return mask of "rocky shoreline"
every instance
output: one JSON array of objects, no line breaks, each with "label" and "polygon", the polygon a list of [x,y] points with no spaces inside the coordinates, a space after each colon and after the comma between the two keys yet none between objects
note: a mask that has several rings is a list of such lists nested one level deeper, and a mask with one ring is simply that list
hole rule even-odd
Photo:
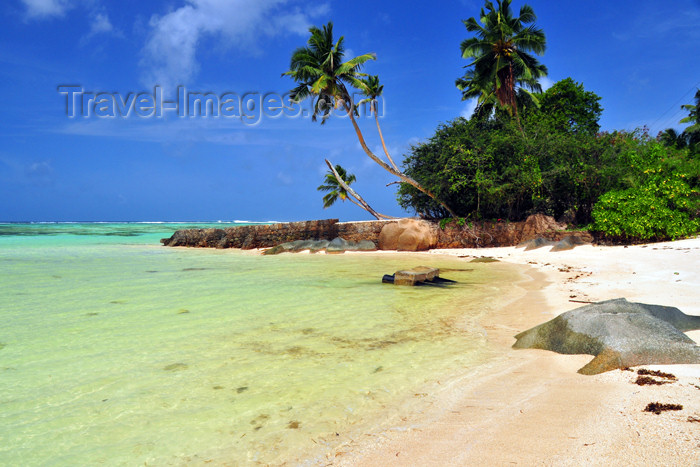
[{"label": "rocky shoreline", "polygon": [[417,251],[439,248],[468,248],[514,246],[539,237],[554,242],[567,238],[574,238],[576,243],[591,243],[594,238],[586,231],[567,231],[565,224],[557,223],[553,218],[540,214],[535,214],[520,222],[487,221],[458,225],[454,222],[441,227],[438,222],[414,219],[401,219],[385,221],[341,222],[336,219],[229,227],[224,229],[194,229],[178,230],[169,238],[160,240],[166,246],[251,249],[270,248],[284,243],[302,240],[332,240],[339,237],[349,242],[372,241],[380,250]]}]

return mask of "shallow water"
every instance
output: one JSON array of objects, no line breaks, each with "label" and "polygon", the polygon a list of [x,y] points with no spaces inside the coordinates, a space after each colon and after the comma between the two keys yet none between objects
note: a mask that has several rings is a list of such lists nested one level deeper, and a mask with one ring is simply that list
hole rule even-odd
[{"label": "shallow water", "polygon": [[[506,297],[517,274],[499,265],[467,263],[456,259],[382,255],[301,255],[259,256],[246,252],[159,247],[157,239],[167,236],[178,226],[132,224],[0,226],[0,465],[150,465],[279,463],[314,449],[318,439],[333,440],[354,427],[382,423],[377,418],[412,395],[425,382],[471,368],[489,354],[483,334],[475,326],[476,320]],[[380,283],[381,275],[427,263],[444,268],[443,276],[460,282],[450,289],[396,287]]]}]

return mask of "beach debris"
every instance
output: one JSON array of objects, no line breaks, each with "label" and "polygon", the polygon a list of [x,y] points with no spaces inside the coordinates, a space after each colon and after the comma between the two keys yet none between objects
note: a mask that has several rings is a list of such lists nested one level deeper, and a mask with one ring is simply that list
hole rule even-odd
[{"label": "beach debris", "polygon": [[288,425],[287,426],[288,429],[299,429],[300,427],[300,422],[298,421],[290,421]]},{"label": "beach debris", "polygon": [[242,393],[248,390],[250,388],[247,386],[237,387],[236,391],[238,394]]},{"label": "beach debris", "polygon": [[184,370],[188,368],[188,365],[184,363],[178,362],[179,363],[175,363],[165,366],[162,370],[169,371],[179,371]]},{"label": "beach debris", "polygon": [[442,286],[455,283],[457,282],[439,277],[440,269],[424,266],[419,266],[409,270],[401,270],[397,271],[392,275],[384,275],[382,279],[382,283],[391,283],[395,285],[399,285],[420,286],[425,285],[438,286]]},{"label": "beach debris", "polygon": [[677,380],[676,376],[672,374],[663,372],[656,370],[651,370],[642,368],[637,371],[637,374],[640,375],[653,376],[667,379],[672,380]]},{"label": "beach debris", "polygon": [[526,348],[550,350],[563,354],[590,354],[596,358],[578,370],[582,374],[592,375],[615,369],[632,366],[662,364],[700,364],[700,348],[683,332],[700,329],[700,316],[685,315],[678,308],[629,302],[623,298],[591,304],[566,312],[547,322],[516,335],[516,341],[512,348]]},{"label": "beach debris", "polygon": [[683,410],[683,406],[679,404],[668,404],[656,402],[652,402],[647,405],[643,411],[646,412],[650,412],[659,415],[664,411],[678,411]]},{"label": "beach debris", "polygon": [[186,309],[179,309],[177,312],[177,314],[185,314],[190,313],[190,311]]},{"label": "beach debris", "polygon": [[696,416],[688,416],[687,421],[690,422],[700,422],[700,417]]},{"label": "beach debris", "polygon": [[649,385],[662,385],[671,383],[674,381],[664,380],[666,381],[661,381],[648,376],[638,376],[634,383],[640,386]]}]

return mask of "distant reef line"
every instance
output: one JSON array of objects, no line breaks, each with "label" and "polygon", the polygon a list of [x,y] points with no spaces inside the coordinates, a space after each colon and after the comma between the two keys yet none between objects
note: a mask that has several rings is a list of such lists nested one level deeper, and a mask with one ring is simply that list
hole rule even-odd
[{"label": "distant reef line", "polygon": [[[330,240],[340,237],[350,242],[371,241],[380,249],[419,250],[449,248],[467,248],[513,246],[532,239],[541,238],[552,241],[559,241],[568,237],[575,237],[578,243],[589,243],[594,240],[587,231],[566,231],[566,226],[543,214],[536,214],[521,222],[485,221],[473,222],[462,225],[452,222],[442,226],[436,221],[405,219],[374,221],[341,222],[337,219],[331,219],[256,225],[233,226],[225,228],[190,229],[178,230],[171,237],[160,240],[163,245],[172,247],[227,248],[248,249],[269,248],[288,242],[300,240]],[[387,232],[406,232],[406,236],[421,235],[425,238],[418,242],[403,242],[387,241]]]}]

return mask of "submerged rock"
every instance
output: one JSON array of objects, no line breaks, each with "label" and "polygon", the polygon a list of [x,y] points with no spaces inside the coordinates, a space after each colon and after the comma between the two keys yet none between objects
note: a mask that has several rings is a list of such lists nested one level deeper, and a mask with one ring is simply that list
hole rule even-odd
[{"label": "submerged rock", "polygon": [[188,368],[188,365],[184,363],[178,362],[179,363],[174,363],[166,366],[162,368],[165,371],[179,371],[184,370]]},{"label": "submerged rock", "polygon": [[300,240],[284,243],[264,251],[263,255],[273,255],[288,252],[299,252],[307,250],[313,253],[324,250],[328,253],[343,253],[346,251],[372,251],[376,250],[376,245],[371,241],[349,242],[339,236],[331,241],[325,240]]},{"label": "submerged rock", "polygon": [[474,258],[468,262],[472,263],[488,263],[499,262],[499,260],[492,257],[489,257],[484,256],[480,257]]},{"label": "submerged rock", "polygon": [[678,308],[629,302],[623,298],[595,303],[566,312],[547,322],[516,335],[517,342],[512,347],[517,349],[528,348],[549,350],[564,354],[594,354],[594,359],[577,371],[582,374],[592,375],[615,369],[641,365],[658,364],[700,364],[700,348],[682,332],[700,329],[700,316],[685,315]]},{"label": "submerged rock", "polygon": [[326,248],[326,253],[344,253],[349,247],[351,244],[344,239],[340,237],[336,237],[331,241]]}]

